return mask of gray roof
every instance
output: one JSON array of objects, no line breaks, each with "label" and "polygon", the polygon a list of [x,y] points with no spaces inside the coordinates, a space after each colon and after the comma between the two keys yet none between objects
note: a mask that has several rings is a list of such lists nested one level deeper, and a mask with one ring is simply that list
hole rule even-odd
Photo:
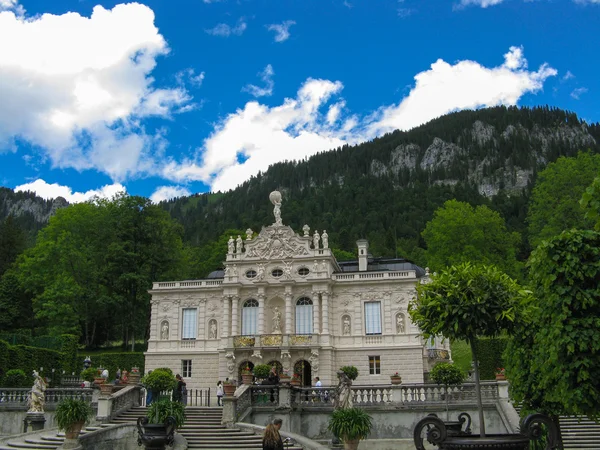
[{"label": "gray roof", "polygon": [[[425,270],[419,266],[403,258],[369,258],[368,260],[367,271],[396,271],[415,270],[417,279],[425,276]],[[359,267],[358,260],[353,260],[351,261],[340,261],[338,264],[342,272],[359,272]]]},{"label": "gray roof", "polygon": [[224,271],[223,269],[219,269],[212,272],[205,278],[210,279],[223,279],[224,277]]}]

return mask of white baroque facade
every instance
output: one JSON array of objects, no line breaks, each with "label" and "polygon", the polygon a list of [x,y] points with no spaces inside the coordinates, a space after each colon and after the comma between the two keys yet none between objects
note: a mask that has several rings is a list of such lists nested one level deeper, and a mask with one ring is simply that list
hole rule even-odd
[{"label": "white baroque facade", "polygon": [[190,281],[154,282],[152,290],[151,332],[146,355],[146,371],[159,367],[168,367],[185,378],[189,388],[215,387],[217,380],[237,379],[241,368],[249,364],[268,363],[301,376],[306,386],[318,375],[325,385],[337,383],[336,371],[344,365],[355,365],[360,372],[355,384],[390,384],[390,375],[398,371],[405,383],[424,381],[424,375],[437,360],[449,358],[449,348],[445,342],[425,343],[407,313],[408,302],[416,295],[415,284],[427,281],[428,273],[420,267],[401,259],[371,259],[366,239],[357,241],[358,261],[338,262],[330,250],[326,231],[312,233],[306,224],[301,236],[281,222],[281,195],[276,191],[269,196],[274,206],[275,223],[262,229],[257,237],[249,228],[244,236],[231,236],[223,269],[211,273],[207,279]]}]

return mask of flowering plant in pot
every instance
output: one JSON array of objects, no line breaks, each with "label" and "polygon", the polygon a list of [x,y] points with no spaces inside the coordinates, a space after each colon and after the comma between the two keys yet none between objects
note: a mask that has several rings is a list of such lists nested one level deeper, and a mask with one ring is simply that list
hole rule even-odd
[{"label": "flowering plant in pot", "polygon": [[328,430],[342,439],[346,450],[357,450],[360,440],[365,439],[370,433],[372,426],[372,418],[363,410],[359,408],[348,408],[344,409],[338,409],[333,412],[328,425]]},{"label": "flowering plant in pot", "polygon": [[504,380],[506,379],[505,370],[504,368],[497,368],[495,374],[496,380]]},{"label": "flowering plant in pot", "polygon": [[138,445],[144,445],[146,449],[165,449],[167,445],[172,445],[174,441],[174,433],[176,429],[182,427],[185,421],[185,407],[182,402],[166,399],[161,399],[152,403],[148,408],[146,417],[140,417],[137,422],[138,434]]},{"label": "flowering plant in pot", "polygon": [[76,439],[85,423],[88,423],[93,414],[92,408],[89,403],[83,400],[71,398],[66,398],[59,403],[56,409],[55,418],[57,424],[60,429],[65,431],[65,435],[67,439]]},{"label": "flowering plant in pot", "polygon": [[395,373],[391,375],[391,383],[395,385],[401,384],[402,380],[401,375],[400,377],[399,372],[395,372]]},{"label": "flowering plant in pot", "polygon": [[248,364],[241,370],[241,372],[242,380],[243,384],[252,384],[253,378],[252,370]]},{"label": "flowering plant in pot", "polygon": [[223,388],[225,396],[233,396],[235,392],[236,388],[236,386],[233,381],[227,380],[223,382]]},{"label": "flowering plant in pot", "polygon": [[293,373],[290,382],[292,386],[300,386],[302,381],[300,375],[297,373]]}]

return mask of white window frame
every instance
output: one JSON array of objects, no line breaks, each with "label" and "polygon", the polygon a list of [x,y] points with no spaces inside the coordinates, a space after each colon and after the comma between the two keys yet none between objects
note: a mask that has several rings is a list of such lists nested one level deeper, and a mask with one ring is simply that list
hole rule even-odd
[{"label": "white window frame", "polygon": [[182,308],[182,329],[181,340],[193,340],[197,339],[198,317],[198,312],[197,308]]},{"label": "white window frame", "polygon": [[301,297],[296,301],[295,318],[295,330],[297,335],[313,335],[313,303],[311,299],[307,297]]},{"label": "white window frame", "polygon": [[258,301],[254,299],[248,299],[243,303],[242,310],[242,335],[249,336],[254,336],[257,334],[258,316]]},{"label": "white window frame", "polygon": [[381,373],[381,357],[378,355],[368,356],[369,362],[369,374],[372,375],[380,375]]},{"label": "white window frame", "polygon": [[381,305],[381,301],[370,301],[364,303],[365,323],[365,335],[382,335]]},{"label": "white window frame", "polygon": [[192,360],[182,360],[182,377],[185,378],[190,378],[192,375]]}]

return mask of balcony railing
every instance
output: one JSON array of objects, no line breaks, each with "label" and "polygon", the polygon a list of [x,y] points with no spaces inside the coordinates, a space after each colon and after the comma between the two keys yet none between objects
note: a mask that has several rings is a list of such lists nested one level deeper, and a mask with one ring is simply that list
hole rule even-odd
[{"label": "balcony railing", "polygon": [[254,347],[256,342],[256,338],[253,336],[234,336],[234,347],[237,348],[250,348]]},{"label": "balcony railing", "polygon": [[275,334],[261,335],[251,336],[245,335],[233,336],[233,348],[252,348],[297,347],[308,347],[318,345],[319,341],[319,335],[301,334],[284,335]]},{"label": "balcony railing", "polygon": [[221,286],[224,280],[218,279],[211,279],[209,280],[196,280],[184,281],[162,282],[154,282],[152,289],[155,290],[171,289],[188,288],[212,288]]},{"label": "balcony railing", "polygon": [[374,272],[343,273],[333,274],[333,279],[340,282],[363,281],[387,279],[405,279],[416,278],[416,272],[412,269],[407,271],[396,271]]},{"label": "balcony railing", "polygon": [[[69,398],[81,399],[91,403],[92,401],[93,389],[89,388],[50,388],[45,390],[45,405],[53,405],[57,404],[64,399]],[[17,406],[26,407],[31,388],[0,388],[0,405],[10,406]]]}]

